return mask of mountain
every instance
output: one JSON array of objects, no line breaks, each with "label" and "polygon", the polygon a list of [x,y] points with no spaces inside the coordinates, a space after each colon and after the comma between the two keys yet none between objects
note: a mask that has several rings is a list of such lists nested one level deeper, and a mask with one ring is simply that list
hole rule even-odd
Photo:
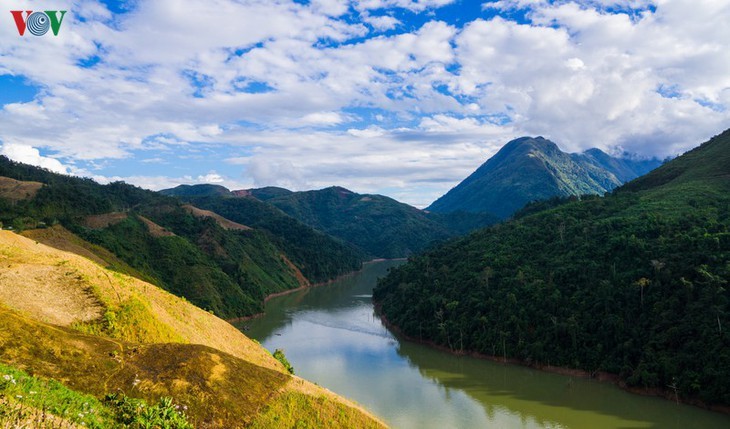
[{"label": "mountain", "polygon": [[[296,192],[276,187],[231,191],[210,195],[208,186],[194,185],[160,191],[168,195],[186,195],[182,199],[198,207],[212,211],[234,221],[255,227],[279,231],[290,231],[294,237],[304,237],[301,232],[282,224],[289,224],[292,218],[308,226],[349,244],[355,250],[360,252],[362,258],[402,258],[418,252],[437,242],[497,222],[498,218],[490,214],[461,212],[449,213],[428,213],[383,195],[359,194],[341,187],[331,187],[319,190]],[[319,244],[307,248],[291,249],[291,253],[312,251],[317,252]]]},{"label": "mountain", "polygon": [[368,257],[363,251],[349,244],[313,228],[283,212],[274,206],[253,198],[229,196],[230,197],[192,196],[183,199],[197,207],[211,211],[230,220],[267,233],[269,237],[289,258],[301,271],[306,278],[313,282],[323,282],[343,274],[343,270],[356,271]]},{"label": "mountain", "polygon": [[174,188],[162,190],[159,192],[164,195],[180,197],[195,196],[226,196],[230,194],[230,191],[225,187],[220,185],[206,184],[199,184],[195,185],[180,185]]},{"label": "mountain", "polygon": [[540,367],[546,365],[579,368],[591,374],[605,372],[616,375],[629,387],[664,392],[667,396],[706,405],[730,406],[730,315],[728,283],[730,276],[730,130],[603,197],[596,196],[556,199],[529,207],[514,219],[435,248],[392,271],[374,290],[374,298],[383,315],[406,335],[458,350],[516,359]]},{"label": "mountain", "polygon": [[554,143],[541,137],[534,138],[522,137],[508,143],[497,153],[457,186],[435,201],[427,210],[442,213],[458,211],[491,213],[505,219],[529,202],[559,196],[602,194],[659,166],[661,162],[657,160],[634,160],[627,158],[613,158],[598,149],[593,149],[581,154],[570,154],[562,152]]},{"label": "mountain", "polygon": [[262,201],[267,201],[273,198],[287,196],[292,194],[293,192],[287,189],[278,187],[262,187],[264,188],[252,189],[248,190],[249,194]]},{"label": "mountain", "polygon": [[[0,223],[17,231],[40,229],[48,233],[35,232],[36,240],[69,250],[94,254],[113,268],[159,286],[223,317],[232,318],[251,315],[262,311],[264,299],[267,295],[330,279],[359,268],[363,258],[356,250],[279,212],[277,216],[288,218],[268,229],[258,226],[264,223],[273,224],[271,213],[259,211],[256,215],[267,217],[258,224],[254,218],[239,222],[183,204],[177,199],[121,183],[101,185],[91,180],[60,175],[0,157],[0,190]],[[203,187],[207,193],[212,189],[220,195],[218,188]]]},{"label": "mountain", "polygon": [[[288,193],[277,196],[268,195],[266,201],[291,216],[314,228],[353,244],[375,257],[384,258],[394,258],[405,257],[418,252],[436,242],[441,241],[453,235],[444,225],[429,218],[427,214],[416,208],[381,195],[365,195],[356,193],[341,187],[331,187],[320,190]],[[261,190],[251,190],[252,195],[263,195]]]},{"label": "mountain", "polygon": [[377,419],[356,405],[300,378],[290,375],[285,367],[267,351],[227,322],[148,283],[106,268],[93,260],[48,246],[9,231],[0,231],[0,342],[0,423],[5,427],[81,427],[100,428],[121,427],[218,428],[320,427],[385,427]]}]

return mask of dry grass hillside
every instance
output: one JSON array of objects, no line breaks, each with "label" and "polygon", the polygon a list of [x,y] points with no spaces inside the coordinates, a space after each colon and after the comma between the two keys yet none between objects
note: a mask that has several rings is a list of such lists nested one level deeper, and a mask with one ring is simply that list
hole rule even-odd
[{"label": "dry grass hillside", "polygon": [[[188,414],[198,427],[234,428],[239,427],[383,427],[380,422],[355,405],[323,389],[289,374],[266,350],[226,322],[142,280],[104,268],[97,262],[108,263],[102,255],[95,261],[7,231],[0,231],[0,362],[22,369],[36,376],[55,379],[76,390],[100,397],[120,390],[132,397],[155,401],[161,397],[173,397],[177,403],[189,406]],[[65,245],[80,253],[90,251],[88,246],[78,242]],[[55,236],[56,247],[63,247],[58,243],[65,232]]]},{"label": "dry grass hillside", "polygon": [[206,217],[214,219],[222,228],[229,230],[251,230],[252,228],[242,224],[234,222],[214,212],[207,210],[200,209],[194,206],[190,205],[184,205],[183,208],[196,217]]},{"label": "dry grass hillside", "polygon": [[38,191],[44,185],[40,182],[22,181],[17,180],[6,177],[0,177],[0,198],[6,199],[15,202],[27,199],[33,198]]},{"label": "dry grass hillside", "polygon": [[[129,214],[124,212],[114,212],[97,215],[90,215],[85,217],[82,223],[85,227],[93,229],[103,229],[116,224],[120,223],[129,218]],[[146,218],[138,215],[137,217],[144,223],[153,237],[164,237],[175,236],[175,234],[165,228]]]}]

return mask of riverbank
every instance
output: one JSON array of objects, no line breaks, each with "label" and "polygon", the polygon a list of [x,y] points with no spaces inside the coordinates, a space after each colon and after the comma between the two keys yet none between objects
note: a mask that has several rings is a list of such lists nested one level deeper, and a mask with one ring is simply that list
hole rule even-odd
[{"label": "riverbank", "polygon": [[[343,274],[337,277],[324,282],[315,283],[301,286],[296,288],[270,294],[264,298],[264,305],[271,299],[287,295],[309,289],[317,287],[329,285],[346,278],[351,277],[363,271],[365,266],[371,264],[388,261],[406,261],[408,258],[396,258],[392,259],[378,258],[363,262],[362,267],[358,270]],[[253,315],[230,319],[225,320],[232,324],[243,322],[261,317],[266,313],[261,312]]]},{"label": "riverbank", "polygon": [[624,391],[643,396],[660,397],[675,402],[694,406],[730,416],[730,406],[708,405],[699,400],[679,397],[675,391],[670,389],[648,388],[629,386],[618,375],[600,371],[591,372],[579,369],[542,364],[538,362],[530,362],[520,359],[489,355],[471,351],[454,350],[429,340],[415,338],[403,333],[399,327],[391,323],[382,312],[380,306],[373,303],[375,312],[385,327],[394,334],[401,339],[426,346],[456,356],[464,356],[506,364],[523,366],[542,371],[573,377],[594,380],[604,383],[614,384]]}]

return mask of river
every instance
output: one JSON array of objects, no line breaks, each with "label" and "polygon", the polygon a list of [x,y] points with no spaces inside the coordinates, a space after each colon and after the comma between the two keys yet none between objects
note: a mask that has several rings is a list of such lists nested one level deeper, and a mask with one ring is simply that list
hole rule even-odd
[{"label": "river", "polygon": [[387,330],[374,314],[371,297],[376,280],[399,261],[384,261],[365,265],[363,271],[329,285],[305,290],[269,300],[265,316],[238,324],[249,336],[258,340],[269,350],[283,349],[297,374],[363,405],[395,428],[589,428],[593,429],[624,428],[730,428],[730,417],[658,398],[629,394],[610,384],[560,375],[468,357],[460,357],[400,339]]}]

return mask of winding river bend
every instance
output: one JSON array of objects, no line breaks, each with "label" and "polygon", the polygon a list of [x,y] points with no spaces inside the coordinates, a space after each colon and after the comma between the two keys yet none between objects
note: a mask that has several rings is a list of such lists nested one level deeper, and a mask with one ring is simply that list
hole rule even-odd
[{"label": "winding river bend", "polygon": [[467,357],[460,357],[399,339],[389,332],[374,314],[371,296],[377,278],[384,275],[389,268],[402,262],[386,261],[367,264],[362,272],[331,284],[272,299],[266,304],[266,316],[238,324],[249,329],[245,333],[258,340],[269,350],[284,349],[297,374],[365,406],[395,428],[606,428],[730,428],[730,417],[662,399],[629,394],[612,385]]}]

